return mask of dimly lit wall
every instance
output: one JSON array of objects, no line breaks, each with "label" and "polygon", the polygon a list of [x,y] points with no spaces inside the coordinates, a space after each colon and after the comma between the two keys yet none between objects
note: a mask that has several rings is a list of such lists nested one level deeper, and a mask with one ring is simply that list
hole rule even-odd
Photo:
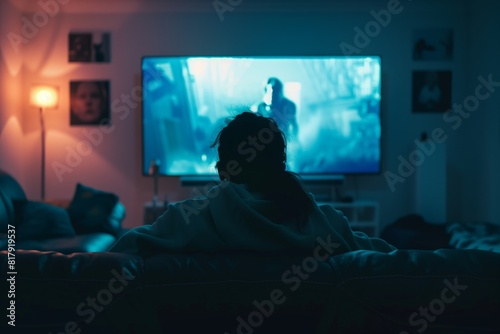
[{"label": "dimly lit wall", "polygon": [[22,182],[25,178],[27,171],[23,151],[26,147],[25,143],[26,141],[22,128],[22,103],[21,94],[22,72],[22,54],[12,48],[7,37],[11,31],[20,29],[21,24],[21,11],[17,8],[8,2],[4,1],[0,3],[0,34],[1,38],[0,43],[0,151],[0,167],[13,175]]},{"label": "dimly lit wall", "polygon": [[[37,114],[28,107],[26,91],[33,82],[56,83],[60,88],[61,98],[60,109],[47,113],[47,198],[71,198],[77,182],[117,193],[127,208],[126,227],[142,224],[142,205],[152,197],[152,179],[141,176],[141,150],[140,105],[130,107],[121,99],[139,85],[141,57],[145,55],[313,55],[342,54],[339,43],[355,44],[356,26],[362,29],[375,18],[370,12],[384,10],[397,2],[393,1],[333,1],[291,2],[265,10],[270,1],[244,1],[232,11],[224,12],[222,22],[209,0],[190,7],[187,2],[145,1],[73,1],[61,7],[29,42],[22,45],[23,66],[20,78],[10,73],[11,59],[4,55],[5,31],[21,29],[20,13],[15,16],[9,15],[14,9],[1,11],[2,35],[1,94],[10,102],[0,101],[0,167],[11,171],[21,180],[30,198],[35,199],[39,196],[39,155]],[[468,1],[423,0],[414,2],[402,1],[398,7],[399,13],[391,15],[391,21],[360,48],[361,54],[379,54],[383,59],[382,156],[382,170],[397,173],[400,156],[407,158],[414,148],[414,140],[420,137],[420,133],[442,127],[448,136],[446,142],[451,182],[448,188],[448,211],[450,219],[500,219],[498,206],[495,201],[499,194],[499,138],[498,94],[482,104],[476,115],[464,121],[462,129],[452,130],[443,121],[442,114],[415,114],[411,112],[412,70],[444,69],[453,71],[453,101],[461,101],[474,90],[478,76],[498,72],[498,44],[493,57],[488,45],[494,42],[496,29],[488,30],[483,23],[485,19],[499,26],[491,8],[494,4],[485,0],[483,6],[471,6]],[[69,81],[80,79],[111,80],[111,101],[121,106],[127,105],[130,113],[112,116],[113,127],[106,132],[96,127],[69,127]],[[383,174],[375,176],[348,177],[344,191],[360,198],[379,200],[381,207],[381,223],[385,225],[414,210],[414,174],[408,177],[391,191]],[[416,62],[412,60],[412,30],[427,28],[452,28],[455,34],[454,57],[451,62]],[[67,63],[67,39],[69,32],[105,31],[111,33],[112,52],[110,64]],[[159,192],[174,201],[188,197],[191,190],[180,187],[176,178],[162,178]],[[28,18],[41,9],[31,2],[22,13]],[[91,144],[91,151],[75,155],[84,140]],[[54,161],[68,166],[64,173],[53,170]],[[7,150],[11,142],[20,142],[21,151]],[[31,167],[21,171],[16,168],[20,163]],[[19,118],[14,125],[9,117],[13,115]],[[481,146],[486,141],[493,152]]]},{"label": "dimly lit wall", "polygon": [[[479,82],[478,77],[491,78],[493,82],[490,88],[491,95],[481,101],[477,110],[472,111],[470,116],[464,123],[464,133],[460,134],[461,140],[458,146],[454,147],[463,160],[462,179],[462,203],[457,203],[456,207],[463,206],[461,219],[472,221],[485,220],[500,223],[500,90],[500,44],[497,36],[500,29],[500,4],[493,0],[474,1],[471,7],[468,54],[469,55],[467,79],[467,95],[475,94]],[[467,96],[462,96],[460,100],[464,100]]]}]

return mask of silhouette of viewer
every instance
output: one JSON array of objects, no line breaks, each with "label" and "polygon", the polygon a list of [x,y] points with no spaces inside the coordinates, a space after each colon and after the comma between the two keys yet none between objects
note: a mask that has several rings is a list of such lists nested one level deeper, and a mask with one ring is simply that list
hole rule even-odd
[{"label": "silhouette of viewer", "polygon": [[243,112],[227,122],[211,146],[217,148],[219,159],[216,165],[221,182],[208,189],[204,196],[169,204],[167,210],[152,224],[134,228],[121,237],[108,251],[136,254],[151,254],[170,251],[209,252],[226,250],[265,251],[287,250],[311,253],[323,244],[329,246],[324,259],[331,255],[362,249],[367,249],[388,252],[396,249],[381,239],[367,237],[364,233],[352,231],[346,217],[329,205],[319,205],[312,195],[305,191],[298,176],[286,170],[286,139],[274,120],[252,112]]}]

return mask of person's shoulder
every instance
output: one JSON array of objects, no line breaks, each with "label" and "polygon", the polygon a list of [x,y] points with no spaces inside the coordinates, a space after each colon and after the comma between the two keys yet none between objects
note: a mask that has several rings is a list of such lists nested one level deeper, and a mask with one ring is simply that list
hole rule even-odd
[{"label": "person's shoulder", "polygon": [[343,217],[344,215],[342,211],[335,209],[333,205],[329,203],[317,203],[318,209],[324,213],[325,215],[338,218],[339,217]]},{"label": "person's shoulder", "polygon": [[296,108],[296,103],[291,100],[285,97],[283,100],[283,105],[287,107],[288,108]]},{"label": "person's shoulder", "polygon": [[212,184],[208,184],[200,191],[194,196],[190,198],[172,203],[171,204],[178,207],[184,205],[188,203],[203,203],[213,199],[217,197],[221,193],[230,192],[228,193],[233,193],[236,191],[243,192],[246,186],[233,183],[228,180],[224,180],[220,182],[212,182]]}]

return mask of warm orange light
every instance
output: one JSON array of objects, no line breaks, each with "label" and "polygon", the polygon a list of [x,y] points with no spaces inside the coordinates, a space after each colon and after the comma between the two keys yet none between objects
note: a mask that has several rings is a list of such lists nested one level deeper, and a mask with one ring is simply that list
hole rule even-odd
[{"label": "warm orange light", "polygon": [[58,91],[56,87],[52,86],[41,85],[37,85],[32,87],[30,101],[31,99],[31,105],[37,107],[46,109],[50,109],[57,108],[58,104]]}]

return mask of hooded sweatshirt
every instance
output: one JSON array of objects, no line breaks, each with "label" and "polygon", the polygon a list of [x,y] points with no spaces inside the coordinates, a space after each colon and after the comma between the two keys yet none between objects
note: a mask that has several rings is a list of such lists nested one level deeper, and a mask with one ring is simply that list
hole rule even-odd
[{"label": "hooded sweatshirt", "polygon": [[169,204],[165,212],[151,225],[146,225],[135,228],[123,235],[108,251],[141,255],[152,252],[211,252],[227,250],[259,251],[303,250],[312,252],[318,243],[335,245],[335,254],[362,249],[389,252],[397,249],[381,239],[371,238],[361,232],[353,232],[350,227],[347,218],[339,211],[328,205],[318,205],[310,193],[314,203],[312,211],[304,225],[295,220],[285,223],[275,223],[271,219],[275,210],[272,202],[255,193],[250,192],[245,185],[224,181],[209,190],[205,197]]}]

